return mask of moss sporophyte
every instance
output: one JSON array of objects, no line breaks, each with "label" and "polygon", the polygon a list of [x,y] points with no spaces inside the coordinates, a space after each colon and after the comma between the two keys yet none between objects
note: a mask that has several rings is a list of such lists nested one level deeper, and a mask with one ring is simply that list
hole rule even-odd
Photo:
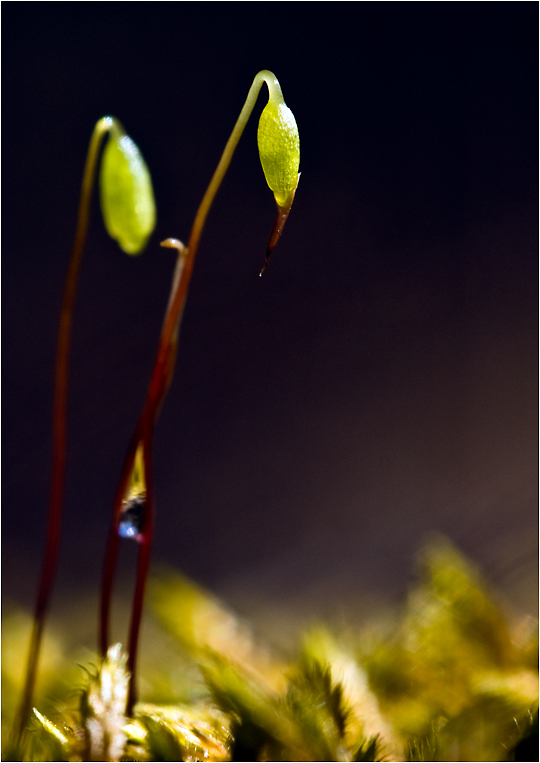
[{"label": "moss sporophyte", "polygon": [[[73,711],[63,685],[59,693],[32,707],[40,654],[42,676],[50,667],[48,638],[42,638],[58,560],[66,458],[68,365],[73,309],[82,254],[87,234],[90,201],[102,144],[106,137],[99,174],[101,208],[108,233],[128,255],[138,255],[147,245],[155,226],[156,212],[150,174],[138,148],[115,118],[103,117],[94,127],[84,170],[78,218],[61,311],[55,375],[52,477],[47,538],[22,695],[17,711],[11,698],[19,677],[17,659],[2,659],[3,686],[14,720],[12,734],[3,751],[3,760],[282,760],[533,760],[538,751],[538,626],[529,618],[515,630],[474,571],[447,542],[436,542],[424,552],[421,578],[402,614],[389,631],[387,622],[354,635],[348,625],[342,637],[320,626],[305,633],[296,665],[258,646],[243,623],[205,591],[174,573],[151,584],[151,607],[176,643],[174,655],[190,664],[170,694],[165,691],[169,704],[136,703],[137,650],[154,523],[152,467],[152,434],[174,372],[179,329],[201,234],[210,208],[264,82],[270,97],[261,115],[257,138],[262,169],[277,204],[277,215],[266,252],[264,270],[288,216],[299,181],[299,140],[295,119],[284,102],[279,82],[270,71],[258,73],[196,214],[187,245],[172,237],[160,243],[177,251],[176,264],[148,392],[127,451],[115,497],[104,564],[99,623],[99,665],[89,670]],[[120,542],[125,539],[137,543],[138,557],[127,652],[109,639],[112,588]],[[163,703],[162,689],[175,673],[167,647],[152,656],[163,676],[156,699]],[[10,657],[19,649],[21,626],[8,621],[3,627],[3,646]]]},{"label": "moss sporophyte", "polygon": [[[178,253],[156,358],[146,399],[129,446],[117,489],[105,558],[100,608],[99,651],[104,660],[109,650],[109,625],[112,588],[120,538],[134,539],[139,545],[137,572],[128,644],[126,714],[131,715],[136,698],[136,673],[138,640],[145,587],[149,564],[154,514],[151,461],[152,433],[174,372],[179,328],[201,235],[212,203],[264,83],[268,86],[269,100],[261,115],[257,138],[262,169],[277,203],[277,217],[269,241],[262,273],[280,236],[291,207],[299,178],[299,135],[294,116],[285,104],[278,80],[270,71],[263,70],[255,76],[242,109],[195,216],[187,246],[172,238],[162,242],[163,246],[176,248]],[[24,688],[10,743],[11,751],[19,749],[29,721],[44,625],[52,591],[59,553],[66,456],[68,366],[73,310],[82,255],[87,235],[91,195],[102,141],[109,136],[101,157],[99,180],[101,208],[106,229],[124,252],[136,256],[146,247],[156,223],[156,210],[150,173],[137,146],[116,118],[108,116],[98,120],[92,135],[84,169],[76,230],[66,282],[59,328],[55,376],[52,476],[47,539],[30,643]]]}]

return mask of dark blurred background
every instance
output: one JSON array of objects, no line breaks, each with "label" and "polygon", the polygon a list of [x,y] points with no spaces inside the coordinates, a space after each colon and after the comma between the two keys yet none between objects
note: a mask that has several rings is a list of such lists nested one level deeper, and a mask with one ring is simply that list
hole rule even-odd
[{"label": "dark blurred background", "polygon": [[[414,571],[414,554],[432,531],[444,533],[477,563],[517,610],[537,607],[538,5],[532,3],[65,3],[3,3],[3,596],[31,605],[35,597],[45,535],[50,479],[53,372],[60,306],[75,225],[82,170],[93,125],[104,114],[119,117],[151,167],[158,207],[158,227],[142,257],[129,258],[105,235],[96,196],[75,315],[71,367],[69,450],[62,552],[56,597],[97,591],[115,489],[125,451],[145,396],[169,290],[175,254],[157,245],[164,237],[188,238],[193,217],[257,70],[268,67],[277,75],[300,130],[302,177],[287,228],[263,278],[258,277],[276,209],[259,164],[255,128],[267,94],[262,94],[208,219],[185,313],[175,378],[155,433],[154,470],[157,508],[153,564],[170,563],[252,616],[277,609],[297,618],[400,599]],[[122,561],[121,576],[133,577],[134,549]]]}]

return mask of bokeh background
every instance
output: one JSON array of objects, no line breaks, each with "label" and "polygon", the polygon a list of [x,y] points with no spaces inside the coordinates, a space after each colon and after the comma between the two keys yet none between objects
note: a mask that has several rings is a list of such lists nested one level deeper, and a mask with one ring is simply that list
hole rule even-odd
[{"label": "bokeh background", "polygon": [[[74,323],[69,418],[69,451],[62,553],[54,602],[97,592],[116,483],[128,442],[145,396],[169,290],[175,253],[157,246],[164,237],[188,238],[193,216],[257,70],[274,70],[300,128],[302,177],[287,228],[264,277],[258,278],[275,209],[259,165],[255,127],[266,96],[260,98],[207,222],[183,323],[175,378],[155,433],[154,465],[157,511],[153,565],[172,564],[255,620],[279,612],[295,620],[398,601],[414,572],[414,554],[432,532],[444,533],[477,563],[514,609],[534,612],[537,605],[538,133],[538,5],[532,3],[3,3],[3,515],[2,578],[4,597],[31,606],[35,597],[45,534],[50,479],[53,372],[60,305],[75,225],[81,175],[91,131],[100,116],[115,114],[138,144],[152,172],[158,207],[158,227],[142,257],[130,259],[107,237],[95,198]],[[127,541],[119,576],[133,579],[135,546]]]}]

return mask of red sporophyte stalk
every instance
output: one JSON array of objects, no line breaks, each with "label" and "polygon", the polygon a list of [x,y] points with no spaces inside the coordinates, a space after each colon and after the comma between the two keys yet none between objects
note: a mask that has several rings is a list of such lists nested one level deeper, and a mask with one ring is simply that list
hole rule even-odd
[{"label": "red sporophyte stalk", "polygon": [[[146,504],[143,516],[143,523],[137,538],[140,544],[137,577],[130,626],[128,668],[131,674],[127,713],[131,715],[136,699],[136,649],[138,642],[145,585],[148,568],[154,504],[151,485],[149,457],[153,427],[173,376],[179,328],[201,236],[213,200],[227,170],[238,142],[255,104],[260,89],[264,81],[268,86],[270,99],[259,125],[259,150],[267,182],[274,192],[278,208],[278,217],[267,249],[265,267],[281,233],[291,207],[299,177],[297,173],[299,157],[297,130],[292,112],[285,106],[279,83],[273,74],[265,70],[258,73],[255,77],[239,117],[228,140],[218,165],[196,213],[187,247],[175,239],[167,239],[161,245],[178,248],[178,256],[169,300],[147,398],[126,457],[117,491],[104,567],[100,611],[99,644],[101,656],[105,657],[109,644],[109,626],[113,579],[119,549],[118,532],[123,510],[128,498],[128,490],[137,450],[142,449],[146,479]],[[275,110],[278,116],[265,114],[269,107]],[[286,145],[285,150],[279,144],[284,137]]]},{"label": "red sporophyte stalk", "polygon": [[83,177],[76,230],[66,282],[61,313],[56,358],[53,424],[53,461],[47,539],[35,611],[22,699],[13,727],[12,744],[18,745],[28,719],[32,703],[41,643],[46,616],[49,606],[56,572],[60,545],[63,495],[65,478],[66,450],[66,428],[69,352],[73,311],[81,262],[88,228],[90,201],[101,141],[112,126],[111,118],[103,118],[96,125],[90,141]]},{"label": "red sporophyte stalk", "polygon": [[88,228],[91,195],[95,179],[98,156],[103,139],[109,132],[111,137],[103,154],[101,169],[101,203],[106,225],[111,235],[125,252],[135,254],[142,250],[155,224],[155,206],[149,173],[137,147],[125,133],[119,121],[111,117],[104,117],[97,122],[91,138],[84,170],[75,237],[66,282],[61,314],[56,358],[53,427],[53,458],[51,488],[46,546],[35,611],[22,699],[14,723],[9,747],[14,753],[19,750],[23,734],[31,709],[46,615],[50,604],[59,555],[66,458],[68,373],[72,319],[79,274]]}]

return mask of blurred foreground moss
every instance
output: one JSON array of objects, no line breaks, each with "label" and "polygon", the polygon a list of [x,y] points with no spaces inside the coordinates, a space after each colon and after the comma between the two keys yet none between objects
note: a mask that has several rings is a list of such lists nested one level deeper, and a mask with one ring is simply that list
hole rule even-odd
[{"label": "blurred foreground moss", "polygon": [[[530,618],[518,624],[510,622],[473,569],[450,544],[440,541],[426,548],[421,556],[421,577],[394,625],[375,624],[358,631],[334,632],[323,626],[311,629],[286,657],[277,655],[255,640],[250,629],[207,592],[173,572],[153,582],[150,596],[152,609],[175,642],[181,667],[182,685],[174,697],[174,684],[166,676],[175,670],[170,651],[158,649],[147,657],[153,666],[153,685],[141,688],[148,701],[137,703],[133,718],[124,717],[127,677],[121,646],[112,647],[104,664],[82,670],[62,659],[61,642],[50,637],[44,653],[41,684],[33,718],[21,750],[3,750],[3,760],[107,760],[174,761],[187,760],[360,761],[391,760],[461,761],[538,760],[538,641],[536,624]],[[18,695],[29,621],[18,612],[4,618],[2,674],[4,741]]]}]

